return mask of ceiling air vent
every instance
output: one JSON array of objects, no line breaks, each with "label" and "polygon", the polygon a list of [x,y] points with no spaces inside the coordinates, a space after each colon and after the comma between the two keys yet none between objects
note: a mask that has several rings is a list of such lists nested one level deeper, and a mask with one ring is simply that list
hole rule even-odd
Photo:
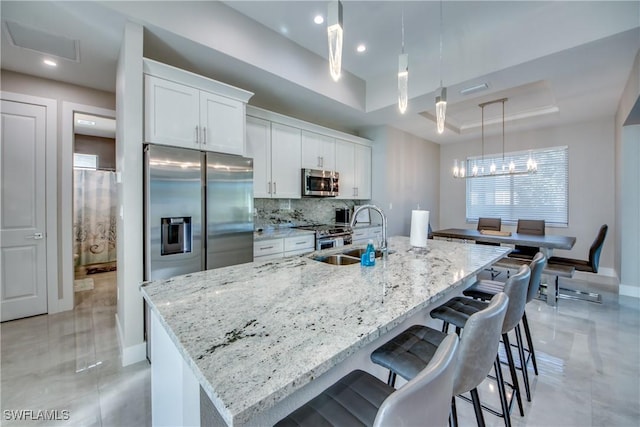
[{"label": "ceiling air vent", "polygon": [[9,37],[11,44],[15,46],[48,55],[76,62],[80,62],[79,53],[79,41],[46,32],[11,21],[4,21],[4,26]]}]

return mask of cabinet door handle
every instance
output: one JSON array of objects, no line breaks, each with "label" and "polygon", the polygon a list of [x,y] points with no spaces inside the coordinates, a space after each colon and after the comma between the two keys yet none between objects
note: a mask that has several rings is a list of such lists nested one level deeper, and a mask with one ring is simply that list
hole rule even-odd
[{"label": "cabinet door handle", "polygon": [[261,247],[258,249],[263,250],[272,249],[275,247],[273,246],[264,246],[266,247]]},{"label": "cabinet door handle", "polygon": [[272,190],[271,187],[272,189],[271,185],[272,187],[272,182],[268,182],[268,194],[272,194]]},{"label": "cabinet door handle", "polygon": [[359,187],[356,187],[355,190],[356,194],[354,195],[358,196],[359,194]]},{"label": "cabinet door handle", "polygon": [[203,127],[203,144],[207,145],[207,138],[206,127]]},{"label": "cabinet door handle", "polygon": [[273,182],[273,194],[277,194],[277,191],[276,182]]},{"label": "cabinet door handle", "polygon": [[300,245],[308,243],[305,241],[299,241],[301,242],[296,242],[295,245]]},{"label": "cabinet door handle", "polygon": [[196,144],[199,143],[199,127],[197,124],[195,127],[195,142]]},{"label": "cabinet door handle", "polygon": [[320,160],[320,165],[323,169],[324,167],[324,159],[321,155]]}]

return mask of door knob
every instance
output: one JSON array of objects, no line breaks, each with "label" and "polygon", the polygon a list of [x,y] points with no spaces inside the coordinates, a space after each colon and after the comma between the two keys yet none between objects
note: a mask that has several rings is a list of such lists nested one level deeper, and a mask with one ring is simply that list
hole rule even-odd
[{"label": "door knob", "polygon": [[43,233],[39,232],[37,232],[30,236],[25,236],[25,239],[30,239],[39,240],[44,238]]}]

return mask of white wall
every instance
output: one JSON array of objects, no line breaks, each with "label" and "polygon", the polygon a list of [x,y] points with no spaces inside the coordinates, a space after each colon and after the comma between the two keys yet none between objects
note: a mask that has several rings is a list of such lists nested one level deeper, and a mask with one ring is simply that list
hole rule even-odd
[{"label": "white wall", "polygon": [[118,207],[119,213],[117,226],[118,240],[118,265],[117,278],[118,284],[117,327],[122,353],[122,362],[123,366],[143,360],[146,356],[146,346],[144,342],[143,313],[143,302],[139,287],[143,279],[143,153],[142,148],[143,132],[143,28],[139,24],[127,22],[118,62],[116,82],[117,103],[116,108],[117,131],[116,138],[116,165],[118,192]]},{"label": "white wall", "polygon": [[390,127],[375,127],[363,131],[361,135],[373,141],[372,162],[372,202],[380,207],[388,216],[388,236],[399,235],[409,236],[410,231],[411,211],[419,205],[421,209],[430,210],[430,223],[434,229],[439,228],[439,192],[440,146]]},{"label": "white wall", "polygon": [[[547,234],[571,235],[577,237],[577,241],[572,251],[555,250],[553,255],[587,259],[589,248],[602,224],[609,224],[609,233],[605,243],[600,262],[600,268],[614,268],[614,258],[615,213],[614,196],[615,168],[614,157],[614,118],[610,117],[586,122],[516,133],[506,133],[506,151],[514,151],[567,145],[569,149],[569,228],[547,228]],[[454,159],[463,159],[472,155],[480,155],[481,143],[479,139],[477,141],[441,146],[440,226],[444,228],[453,227],[464,227],[475,228],[475,224],[465,224],[465,180],[454,179],[451,174]],[[501,135],[485,138],[485,154],[501,152]],[[502,229],[511,229],[508,225]],[[491,147],[489,152],[486,147]]]},{"label": "white wall", "polygon": [[624,126],[635,104],[640,101],[640,51],[638,51],[629,79],[623,92],[615,119],[615,152],[616,186],[615,186],[617,232],[614,236],[616,244],[615,264],[620,277],[620,294],[640,297],[640,241],[640,173],[637,168],[640,163],[640,124]]}]

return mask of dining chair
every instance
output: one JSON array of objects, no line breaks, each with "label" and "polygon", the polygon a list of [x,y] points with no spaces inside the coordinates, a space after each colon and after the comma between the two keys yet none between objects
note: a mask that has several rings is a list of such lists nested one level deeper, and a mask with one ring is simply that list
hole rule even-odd
[{"label": "dining chair", "polygon": [[608,225],[605,224],[601,226],[599,231],[589,250],[588,260],[559,257],[550,257],[548,263],[550,266],[557,265],[571,266],[580,271],[595,273],[598,272],[599,261],[605,239],[608,229]]},{"label": "dining chair", "polygon": [[[501,231],[501,218],[478,218],[477,231],[487,230],[496,231]],[[484,242],[476,241],[477,244],[480,244],[496,246],[500,246],[500,243],[496,243]]]},{"label": "dining chair", "polygon": [[451,400],[453,395],[454,378],[458,364],[459,340],[455,334],[449,334],[442,339],[429,362],[406,384],[397,390],[370,374],[360,370],[353,371],[339,380],[319,395],[275,424],[276,427],[313,426],[413,426],[424,425],[427,419],[429,425],[445,427],[449,417]]},{"label": "dining chair", "polygon": [[[517,225],[517,234],[545,236],[545,220],[537,220],[519,219]],[[519,245],[515,245],[514,250],[508,254],[509,257],[529,259],[532,260],[536,253],[540,252],[540,247],[535,247]]]}]

